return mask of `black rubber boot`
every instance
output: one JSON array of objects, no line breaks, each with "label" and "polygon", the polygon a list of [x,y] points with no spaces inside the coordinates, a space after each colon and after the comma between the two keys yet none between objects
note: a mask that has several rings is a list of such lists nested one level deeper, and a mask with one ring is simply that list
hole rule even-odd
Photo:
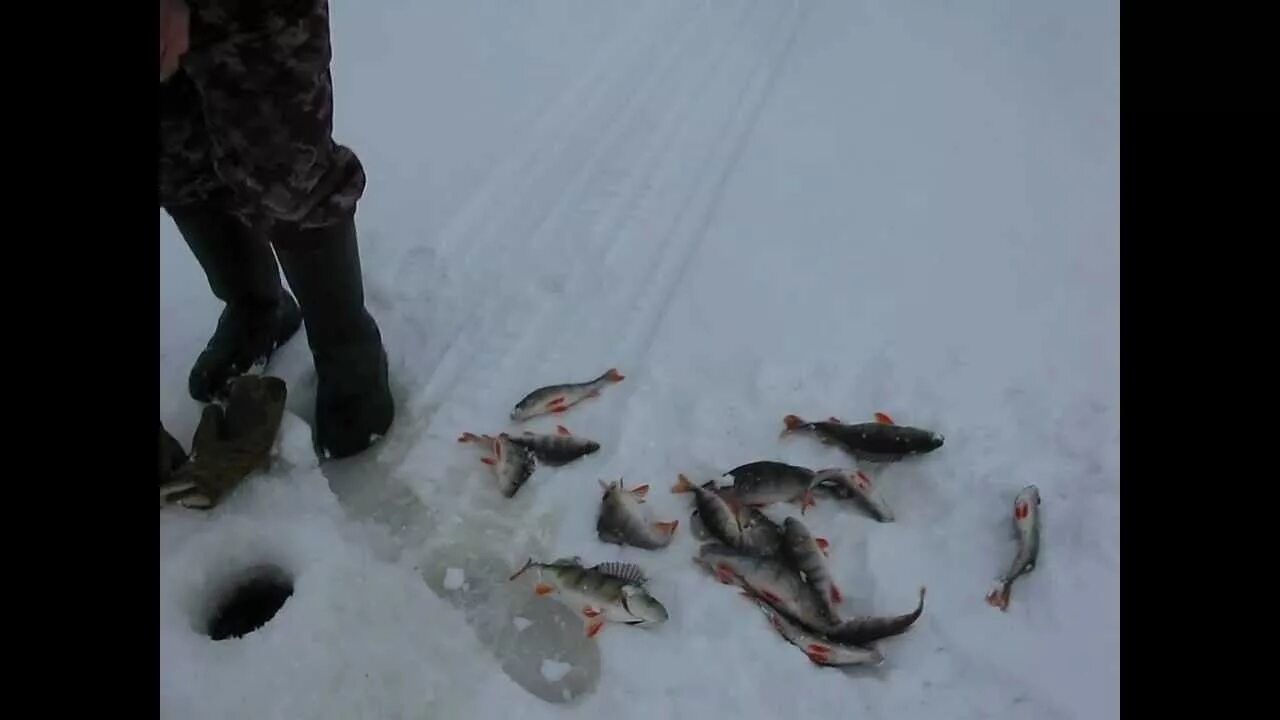
[{"label": "black rubber boot", "polygon": [[362,275],[354,217],[349,215],[341,222],[327,227],[306,229],[280,222],[271,236],[286,277],[299,302],[317,373],[317,394],[313,428],[317,453],[323,458],[343,458],[363,452],[388,431],[395,417],[388,376],[388,363],[379,328],[365,306]]},{"label": "black rubber boot", "polygon": [[189,392],[196,401],[209,402],[224,391],[228,380],[256,369],[265,369],[275,351],[296,333],[302,321],[296,301],[283,287],[272,250],[265,240],[216,203],[167,207],[166,208],[206,275],[213,294],[226,304],[211,338],[193,365],[189,378]]}]

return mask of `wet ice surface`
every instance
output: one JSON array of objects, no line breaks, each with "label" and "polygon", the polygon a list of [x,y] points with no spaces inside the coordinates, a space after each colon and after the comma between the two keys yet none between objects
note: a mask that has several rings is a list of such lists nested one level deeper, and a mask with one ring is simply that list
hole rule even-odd
[{"label": "wet ice surface", "polygon": [[[315,377],[302,333],[279,353],[269,370],[289,382],[290,400],[272,464],[212,513],[166,511],[160,515],[160,700],[162,717],[509,717],[699,717],[1118,718],[1118,37],[1113,3],[982,2],[960,11],[932,3],[740,2],[481,3],[334,5],[336,134],[359,152],[371,178],[359,217],[368,299],[389,343],[398,422],[373,453],[318,468],[309,440]],[[773,632],[756,608],[694,567],[688,497],[666,492],[680,471],[703,481],[750,460],[774,459],[821,469],[852,461],[807,437],[778,438],[784,414],[862,420],[878,411],[946,435],[944,448],[920,460],[866,468],[896,519],[876,524],[847,504],[821,499],[803,521],[830,544],[828,563],[850,614],[905,612],[927,584],[925,615],[906,635],[880,643],[887,662],[872,673],[819,669]],[[220,310],[169,219],[161,217],[161,419],[187,447],[200,410],[185,394],[186,374]],[[646,630],[611,624],[588,640],[580,610],[534,594],[532,577],[507,580],[525,561],[569,556],[639,563],[672,619]],[[600,452],[561,468],[541,467],[515,498],[505,499],[460,432],[551,432],[559,422],[602,443]],[[267,561],[288,571],[295,592],[266,627],[241,639],[213,643],[202,632],[214,597],[239,571]],[[605,545],[594,536],[602,479],[651,484],[647,506],[656,518],[682,520],[673,544],[660,552]],[[1007,614],[988,607],[982,597],[1016,552],[1009,516],[1016,491],[1033,482],[1041,488],[1045,526],[1040,564],[1014,585]],[[561,417],[510,424],[510,406],[535,386],[593,378],[613,366],[628,378]],[[766,508],[779,522],[795,507]]]}]

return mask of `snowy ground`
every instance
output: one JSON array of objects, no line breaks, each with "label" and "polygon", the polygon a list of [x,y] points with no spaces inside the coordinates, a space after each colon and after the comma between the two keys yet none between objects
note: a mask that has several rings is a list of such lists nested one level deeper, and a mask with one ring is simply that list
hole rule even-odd
[{"label": "snowy ground", "polygon": [[[275,466],[210,514],[166,510],[160,517],[160,711],[171,718],[685,717],[1104,718],[1119,717],[1118,8],[1114,2],[982,1],[957,5],[919,0],[384,1],[333,3],[337,136],[360,152],[371,178],[359,216],[370,304],[388,339],[400,407],[397,426],[375,453],[319,470],[306,445],[314,376],[302,336],[282,352],[271,371],[289,381],[292,398]],[[752,606],[693,567],[687,497],[665,492],[681,471],[702,478],[766,457],[820,468],[849,461],[807,437],[779,439],[784,414],[861,420],[878,411],[946,434],[943,450],[877,474],[898,521],[880,525],[851,510],[821,503],[805,523],[831,541],[831,567],[853,610],[904,613],[927,584],[926,613],[909,633],[883,643],[885,667],[856,675],[818,668],[775,635]],[[651,631],[612,625],[587,645],[578,626],[512,619],[502,603],[553,604],[505,578],[529,556],[639,561],[672,619]],[[559,420],[604,449],[564,469],[541,469],[514,500],[501,499],[474,449],[454,442],[460,431],[499,432],[513,403],[536,385],[592,378],[612,366],[628,378]],[[160,419],[186,444],[200,410],[185,394],[185,374],[220,310],[167,217],[160,214]],[[293,573],[296,592],[270,624],[246,638],[215,643],[199,633],[212,597],[237,571],[271,561]],[[682,520],[675,544],[658,553],[603,545],[594,538],[599,485],[617,477],[654,486],[647,505],[661,518]],[[982,602],[990,582],[1011,560],[1011,497],[1028,482],[1041,487],[1046,525],[1042,561],[1002,614]],[[568,704],[543,702],[511,679],[487,647],[538,653],[537,668],[549,682],[582,675],[583,693]]]}]

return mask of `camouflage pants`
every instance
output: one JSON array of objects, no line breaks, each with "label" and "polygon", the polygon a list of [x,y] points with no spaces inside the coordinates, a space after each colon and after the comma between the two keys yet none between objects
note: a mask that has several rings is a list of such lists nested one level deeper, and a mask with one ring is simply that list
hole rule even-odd
[{"label": "camouflage pants", "polygon": [[329,65],[331,57],[328,0],[190,0],[190,45],[179,72],[160,87],[159,203],[164,207],[212,201],[222,203],[248,223],[262,228],[281,220],[305,227],[326,226],[353,212],[367,182],[362,165],[353,151],[332,139],[332,86]]}]

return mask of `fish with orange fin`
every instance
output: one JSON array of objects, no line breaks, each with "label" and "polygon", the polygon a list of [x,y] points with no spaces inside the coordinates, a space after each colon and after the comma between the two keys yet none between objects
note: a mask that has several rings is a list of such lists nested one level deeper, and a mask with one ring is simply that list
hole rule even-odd
[{"label": "fish with orange fin", "polygon": [[459,437],[457,441],[475,443],[494,454],[482,457],[481,461],[493,469],[498,481],[499,491],[507,498],[513,497],[532,475],[536,469],[537,464],[536,457],[530,449],[516,442],[506,433],[500,433],[497,437],[476,435],[468,432]]},{"label": "fish with orange fin", "polygon": [[636,626],[652,626],[664,623],[669,617],[666,609],[645,587],[648,581],[641,569],[632,563],[606,562],[586,568],[579,557],[557,559],[549,563],[536,562],[531,558],[509,580],[515,580],[532,567],[538,572],[539,580],[533,589],[537,595],[553,597],[581,614],[588,637],[595,637],[608,622]]},{"label": "fish with orange fin", "polygon": [[827,541],[822,538],[815,538],[801,521],[794,517],[787,517],[784,522],[784,557],[798,570],[804,575],[806,581],[815,589],[826,604],[830,617],[839,617],[837,606],[843,602],[843,597],[832,576],[826,562]]},{"label": "fish with orange fin", "polygon": [[780,527],[756,508],[742,502],[731,486],[717,487],[713,480],[698,486],[681,473],[672,489],[672,493],[693,493],[695,509],[693,515],[697,528],[726,546],[749,555],[760,557],[774,557],[781,553],[783,539]]},{"label": "fish with orange fin", "polygon": [[674,493],[692,493],[698,524],[713,537],[729,547],[736,548],[741,546],[742,528],[739,521],[739,504],[731,498],[721,494],[713,481],[698,485],[690,481],[684,474],[680,474],[676,483],[670,490]]},{"label": "fish with orange fin", "polygon": [[800,504],[802,513],[815,504],[813,489],[818,484],[835,478],[845,471],[835,468],[816,471],[803,467],[775,461],[763,460],[740,465],[724,474],[733,478],[733,485],[727,489],[742,503],[753,506],[760,506],[781,502],[791,502]]},{"label": "fish with orange fin", "polygon": [[[577,459],[594,453],[601,448],[598,442],[572,434],[564,425],[557,425],[555,433],[535,433],[527,431],[520,435],[510,435],[511,442],[526,447],[534,453],[538,461],[546,465],[553,466],[564,465]],[[491,443],[496,439],[489,435],[478,435],[465,431],[457,440],[462,443],[471,442],[480,444]]]},{"label": "fish with orange fin", "polygon": [[616,368],[611,368],[597,378],[586,382],[551,385],[538,388],[529,393],[515,405],[510,415],[510,419],[517,422],[546,414],[560,414],[586,399],[599,396],[603,387],[623,381],[624,377]]},{"label": "fish with orange fin", "polygon": [[884,523],[893,522],[895,518],[892,510],[866,473],[860,470],[842,472],[825,478],[821,482],[824,487],[834,488],[841,497],[850,498],[874,519]]},{"label": "fish with orange fin", "polygon": [[801,650],[814,664],[822,666],[878,665],[884,662],[884,656],[877,649],[850,644],[834,642],[797,624],[775,609],[766,601],[747,594],[748,598],[755,602],[780,636]]},{"label": "fish with orange fin", "polygon": [[599,539],[604,542],[652,550],[664,548],[671,543],[679,521],[655,522],[649,518],[643,505],[649,486],[644,484],[627,490],[623,485],[623,480],[619,480],[609,484],[598,481],[604,491],[596,528]]},{"label": "fish with orange fin", "polygon": [[793,566],[779,559],[750,556],[718,543],[712,542],[702,544],[694,562],[713,574],[722,584],[737,585],[754,597],[762,600],[791,620],[808,629],[821,633],[837,624],[839,619],[830,613],[824,600]]},{"label": "fish with orange fin", "polygon": [[1041,537],[1041,517],[1040,510],[1041,500],[1038,488],[1034,485],[1028,485],[1015,498],[1013,512],[1013,521],[1018,540],[1018,550],[1009,568],[1002,577],[998,579],[986,598],[989,604],[1002,610],[1007,610],[1010,596],[1010,589],[1014,581],[1023,575],[1033,571],[1038,559]]},{"label": "fish with orange fin", "polygon": [[834,417],[824,421],[808,421],[794,414],[785,416],[782,435],[802,431],[813,432],[825,443],[838,445],[857,459],[872,462],[893,462],[912,456],[927,454],[943,446],[944,438],[941,434],[916,427],[897,424],[885,413],[876,413],[873,422],[847,424]]}]

